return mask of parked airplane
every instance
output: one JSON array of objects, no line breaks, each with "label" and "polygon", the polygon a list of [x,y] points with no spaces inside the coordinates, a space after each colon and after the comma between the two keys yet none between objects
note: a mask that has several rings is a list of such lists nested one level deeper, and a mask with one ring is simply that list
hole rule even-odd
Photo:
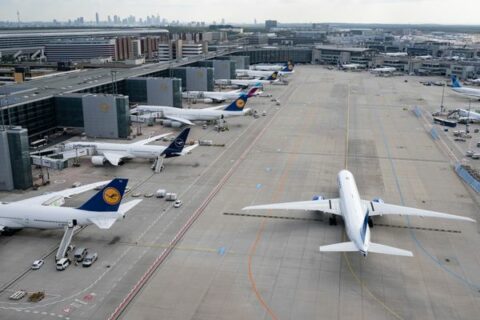
[{"label": "parked airplane", "polygon": [[228,105],[225,105],[208,108],[198,109],[186,109],[163,106],[148,106],[140,105],[136,107],[135,111],[150,112],[155,117],[167,119],[186,125],[194,125],[193,121],[210,121],[219,120],[230,117],[247,115],[250,111],[250,109],[244,109],[248,98],[248,96],[244,94]]},{"label": "parked airplane", "polygon": [[453,117],[457,117],[458,122],[463,123],[469,122],[470,123],[476,123],[480,122],[480,113],[463,109],[456,109],[452,111],[448,114],[449,118]]},{"label": "parked airplane", "polygon": [[266,79],[219,79],[215,80],[215,84],[220,85],[229,85],[243,87],[245,88],[250,87],[260,87],[266,84],[271,84],[275,82],[278,82],[278,72],[274,72],[271,76]]},{"label": "parked airplane", "polygon": [[256,93],[260,87],[252,87],[248,92],[244,92],[240,89],[227,92],[202,91],[189,91],[182,93],[182,98],[193,99],[203,99],[203,102],[208,103],[212,102],[217,103],[223,102],[226,100],[233,100],[238,99],[241,95],[246,94],[248,98],[253,97]]},{"label": "parked airplane", "polygon": [[347,170],[343,170],[338,173],[337,179],[339,194],[339,198],[333,199],[325,199],[318,197],[311,201],[306,201],[250,206],[242,209],[244,210],[261,209],[306,210],[312,210],[332,214],[331,224],[334,219],[335,215],[342,216],[345,224],[345,230],[350,241],[319,247],[320,251],[325,252],[341,252],[358,251],[365,256],[370,252],[394,255],[407,256],[413,256],[412,252],[376,243],[370,242],[370,234],[369,223],[372,216],[390,215],[394,214],[462,220],[475,222],[475,220],[465,217],[427,210],[387,204],[382,199],[375,199],[371,201],[362,200],[359,195],[357,187],[352,173]]},{"label": "parked airplane", "polygon": [[365,65],[353,63],[349,63],[351,64],[340,64],[339,67],[340,69],[345,70],[351,70],[364,69],[365,67]]},{"label": "parked airplane", "polygon": [[386,74],[393,73],[397,69],[393,67],[381,67],[379,68],[374,68],[370,70],[373,73],[382,74]]},{"label": "parked airplane", "polygon": [[262,79],[271,77],[274,79],[276,79],[280,73],[279,71],[265,71],[259,70],[241,69],[237,69],[236,71],[236,75],[240,77],[249,77]]},{"label": "parked airplane", "polygon": [[452,75],[451,79],[452,81],[452,90],[462,95],[475,98],[480,99],[480,89],[471,88],[463,87],[460,83],[455,75]]},{"label": "parked airplane", "polygon": [[103,165],[107,162],[115,166],[117,166],[127,159],[139,158],[148,159],[155,159],[157,160],[185,155],[198,146],[198,144],[186,147],[185,146],[190,129],[186,128],[177,136],[171,144],[167,146],[151,145],[146,145],[149,143],[160,139],[171,134],[172,133],[163,134],[139,141],[127,144],[96,142],[73,142],[65,144],[65,149],[69,150],[71,149],[80,148],[93,147],[95,155],[91,157],[92,164],[97,165]]},{"label": "parked airplane", "polygon": [[272,71],[292,72],[294,68],[294,64],[290,61],[289,61],[283,65],[265,65],[259,64],[250,66],[250,69],[253,70]]},{"label": "parked airplane", "polygon": [[[84,226],[94,224],[101,229],[108,229],[119,219],[124,217],[126,213],[143,200],[134,200],[120,205],[128,180],[129,179],[117,179],[110,181],[104,181],[35,197],[10,203],[0,203],[0,232],[10,233],[23,228],[46,229],[58,229],[63,228],[68,225],[73,225]],[[58,206],[63,204],[65,198],[91,190],[104,185],[102,189],[81,206],[77,208],[64,207]]]},{"label": "parked airplane", "polygon": [[294,73],[294,67],[293,63],[290,61],[288,62],[282,66],[283,65],[254,65],[250,67],[250,70],[269,71],[278,71],[279,74],[285,76]]}]

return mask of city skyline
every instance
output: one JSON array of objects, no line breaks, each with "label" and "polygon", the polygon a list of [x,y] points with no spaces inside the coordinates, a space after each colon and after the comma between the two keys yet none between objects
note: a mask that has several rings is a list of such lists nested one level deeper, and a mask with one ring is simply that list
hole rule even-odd
[{"label": "city skyline", "polygon": [[284,23],[317,22],[362,23],[434,24],[449,24],[474,25],[479,24],[477,13],[480,9],[480,4],[474,0],[459,0],[453,6],[451,2],[432,0],[335,0],[314,2],[307,0],[298,0],[294,5],[285,0],[267,0],[261,3],[250,0],[243,1],[240,7],[237,2],[229,0],[197,1],[187,0],[180,3],[170,0],[165,1],[160,5],[154,0],[121,0],[117,1],[109,0],[100,1],[94,0],[74,1],[45,0],[41,1],[43,10],[38,10],[39,1],[31,0],[4,0],[0,14],[0,21],[16,22],[19,17],[21,22],[41,21],[45,22],[74,20],[80,17],[84,18],[85,22],[95,22],[97,12],[100,21],[106,22],[108,18],[117,15],[123,19],[132,16],[143,19],[148,16],[159,15],[161,19],[185,21],[221,22],[223,18],[226,23],[252,23],[255,19],[260,23],[268,19],[274,19]]}]

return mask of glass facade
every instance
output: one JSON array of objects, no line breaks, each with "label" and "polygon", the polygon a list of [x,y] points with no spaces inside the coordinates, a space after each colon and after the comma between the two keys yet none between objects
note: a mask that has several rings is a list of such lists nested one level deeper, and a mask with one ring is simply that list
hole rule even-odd
[{"label": "glass facade", "polygon": [[250,57],[250,64],[265,63],[283,63],[290,60],[296,63],[311,63],[312,59],[312,48],[281,48],[279,49],[260,49],[254,50],[235,53],[234,55],[246,55]]},{"label": "glass facade", "polygon": [[129,96],[129,100],[133,103],[146,103],[147,101],[147,87],[146,78],[142,77],[138,77],[140,78],[136,78],[126,79],[126,92],[125,94]]},{"label": "glass facade", "polygon": [[129,100],[129,96],[118,96],[114,99],[116,100],[117,115],[118,137],[125,139],[129,136],[130,132],[130,123]]},{"label": "glass facade", "polygon": [[7,132],[8,141],[13,180],[15,189],[26,189],[32,187],[33,183],[31,164],[29,148],[28,130],[21,128],[9,128]]},{"label": "glass facade", "polygon": [[56,127],[67,127],[82,128],[84,124],[83,110],[82,103],[82,98],[83,94],[73,94],[69,95],[57,96],[54,99],[55,103],[55,107]]}]

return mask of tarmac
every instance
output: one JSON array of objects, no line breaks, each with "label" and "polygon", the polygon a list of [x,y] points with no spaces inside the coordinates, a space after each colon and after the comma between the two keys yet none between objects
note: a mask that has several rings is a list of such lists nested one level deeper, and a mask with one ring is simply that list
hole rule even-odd
[{"label": "tarmac", "polygon": [[[152,193],[160,187],[178,193],[184,204],[178,209],[162,199],[147,198],[107,232],[90,225],[78,232],[73,241],[77,247],[85,246],[99,253],[99,260],[91,267],[71,266],[61,273],[54,269],[54,255],[63,231],[23,230],[10,237],[0,237],[0,319],[357,319],[478,319],[480,282],[478,225],[472,223],[392,216],[374,218],[372,241],[413,251],[413,258],[369,254],[366,258],[357,253],[319,253],[318,246],[345,240],[343,223],[330,227],[327,214],[302,211],[241,211],[244,206],[263,203],[309,200],[314,196],[337,197],[336,174],[345,167],[353,171],[362,199],[382,198],[385,202],[448,212],[478,219],[478,196],[454,173],[453,164],[465,160],[462,153],[473,142],[459,143],[452,140],[450,133],[435,125],[441,139],[432,139],[429,114],[439,108],[443,88],[421,86],[419,77],[378,77],[366,72],[347,72],[300,64],[286,86],[270,86],[265,91],[281,101],[280,107],[265,97],[254,98],[247,104],[267,116],[228,119],[229,131],[219,133],[210,128],[193,127],[191,139],[209,139],[226,147],[198,147],[189,156],[166,160],[164,172],[153,174],[147,161],[133,160],[120,167],[93,167],[88,159],[82,159],[81,167],[50,173],[53,184],[38,191],[0,195],[3,202],[68,187],[75,181],[86,183],[119,176],[129,178],[132,191],[127,195]],[[8,296],[18,289],[46,292],[46,299],[36,303],[9,301]],[[469,102],[446,89],[445,105],[463,106]],[[38,271],[29,271],[31,261],[44,256],[47,263]],[[168,132],[164,127],[144,127],[144,134]],[[66,205],[76,206],[89,197],[90,193],[69,201]],[[417,104],[425,114],[418,118],[411,110]]]}]

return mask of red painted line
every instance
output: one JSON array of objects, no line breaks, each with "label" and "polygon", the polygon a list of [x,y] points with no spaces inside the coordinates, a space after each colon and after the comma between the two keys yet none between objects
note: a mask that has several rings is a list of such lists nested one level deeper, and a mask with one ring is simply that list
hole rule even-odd
[{"label": "red painted line", "polygon": [[178,243],[183,237],[188,230],[204,211],[207,206],[216,195],[238,167],[253,147],[256,142],[262,137],[264,133],[279,113],[277,112],[242,154],[240,157],[220,181],[190,218],[170,242],[169,245],[162,253],[152,264],[123,300],[109,317],[108,320],[114,320],[118,319],[135,297],[158,268],[170,254]]}]

